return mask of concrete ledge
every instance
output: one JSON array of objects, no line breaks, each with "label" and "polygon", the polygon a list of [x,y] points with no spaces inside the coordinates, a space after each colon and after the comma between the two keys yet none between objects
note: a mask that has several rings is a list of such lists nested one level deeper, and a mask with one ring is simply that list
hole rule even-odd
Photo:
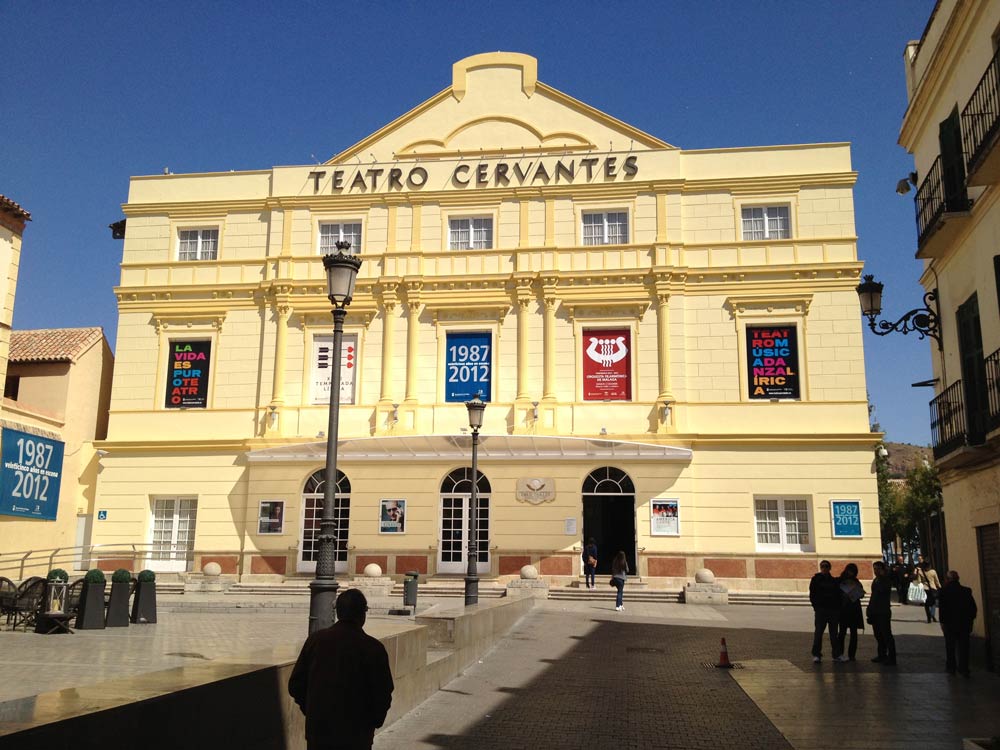
[{"label": "concrete ledge", "polygon": [[[0,745],[6,750],[105,750],[111,747],[140,747],[144,750],[217,750],[221,747],[266,747],[287,750],[305,750],[304,717],[287,694],[287,682],[302,641],[238,657],[221,659],[0,703]],[[428,698],[486,652],[535,604],[532,596],[514,596],[473,606],[435,605],[411,622],[404,620],[373,620],[366,629],[386,646],[396,686],[386,724],[390,724]],[[185,721],[177,717],[207,717],[211,720]]]}]

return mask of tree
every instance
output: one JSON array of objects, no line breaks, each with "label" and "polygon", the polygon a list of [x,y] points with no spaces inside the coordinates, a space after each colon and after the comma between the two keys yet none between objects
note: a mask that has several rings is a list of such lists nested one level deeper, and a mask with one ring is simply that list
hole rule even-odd
[{"label": "tree", "polygon": [[903,525],[901,496],[897,488],[890,480],[889,460],[888,453],[881,455],[877,451],[875,461],[882,547],[885,548],[898,543]]},{"label": "tree", "polygon": [[906,532],[905,536],[917,541],[921,550],[927,555],[930,546],[929,531],[929,520],[932,514],[942,510],[942,491],[937,468],[925,461],[908,472],[906,487],[902,500],[901,515],[902,525]]}]

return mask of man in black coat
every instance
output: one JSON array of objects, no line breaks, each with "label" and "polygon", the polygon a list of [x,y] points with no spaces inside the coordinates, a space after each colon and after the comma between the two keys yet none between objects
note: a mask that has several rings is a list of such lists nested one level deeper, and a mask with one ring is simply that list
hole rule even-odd
[{"label": "man in black coat", "polygon": [[970,674],[969,661],[970,637],[974,620],[979,612],[970,588],[961,585],[957,571],[949,571],[946,576],[946,581],[938,594],[938,616],[945,640],[946,654],[946,671],[954,675],[957,666],[958,672],[967,678]]},{"label": "man in black coat", "polygon": [[877,642],[877,655],[870,661],[887,666],[896,666],[896,648],[891,626],[891,595],[892,583],[888,574],[886,566],[882,561],[878,561],[873,564],[874,577],[870,589],[870,597],[866,612],[868,621],[872,626],[873,633]]},{"label": "man in black coat", "polygon": [[809,589],[810,601],[814,610],[814,636],[812,648],[813,663],[819,663],[822,658],[822,644],[824,631],[828,629],[831,643],[832,656],[836,661],[841,655],[841,643],[838,637],[838,632],[842,595],[838,581],[831,576],[831,562],[824,560],[820,562],[820,572],[816,573],[811,580]]},{"label": "man in black coat", "polygon": [[337,622],[331,627],[313,633],[306,641],[291,674],[288,686],[289,693],[306,716],[306,735],[308,750],[366,750],[372,747],[375,729],[383,725],[390,706],[394,686],[386,650],[380,642],[363,631],[367,609],[366,597],[355,588],[341,593],[336,602]]},{"label": "man in black coat", "polygon": [[908,590],[910,582],[913,576],[913,568],[906,563],[903,555],[897,555],[896,561],[893,565],[890,572],[890,576],[897,591],[898,599],[900,604],[907,604],[908,600]]}]

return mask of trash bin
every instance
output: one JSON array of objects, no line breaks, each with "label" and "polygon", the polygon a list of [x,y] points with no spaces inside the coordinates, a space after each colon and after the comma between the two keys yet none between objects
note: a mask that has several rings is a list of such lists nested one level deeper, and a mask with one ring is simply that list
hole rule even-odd
[{"label": "trash bin", "polygon": [[405,575],[406,577],[403,586],[403,602],[404,606],[411,606],[416,608],[417,603],[418,581],[419,575],[417,571],[408,571]]}]

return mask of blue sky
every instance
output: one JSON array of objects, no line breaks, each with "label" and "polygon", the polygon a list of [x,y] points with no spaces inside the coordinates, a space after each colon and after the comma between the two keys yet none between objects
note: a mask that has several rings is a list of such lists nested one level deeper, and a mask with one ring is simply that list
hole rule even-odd
[{"label": "blue sky", "polygon": [[[106,225],[121,218],[131,175],[252,169],[325,160],[451,84],[451,63],[471,54],[499,50],[523,52],[539,58],[539,78],[550,85],[684,149],[850,140],[858,179],[855,196],[859,252],[869,271],[886,283],[885,314],[893,319],[921,302],[913,200],[894,194],[895,182],[912,169],[912,158],[895,143],[906,101],[902,55],[906,41],[920,38],[934,0],[859,2],[697,0],[653,3],[405,2],[388,3],[288,2],[57,3],[0,1],[0,20],[5,28],[5,90],[0,112],[0,191],[33,213],[24,241],[14,324],[18,328],[102,325],[114,346],[116,308],[112,288],[117,282],[122,242],[113,240]],[[891,440],[927,444],[930,389],[909,388],[909,383],[931,377],[929,346],[911,336],[864,335],[869,386],[878,419]]]}]

